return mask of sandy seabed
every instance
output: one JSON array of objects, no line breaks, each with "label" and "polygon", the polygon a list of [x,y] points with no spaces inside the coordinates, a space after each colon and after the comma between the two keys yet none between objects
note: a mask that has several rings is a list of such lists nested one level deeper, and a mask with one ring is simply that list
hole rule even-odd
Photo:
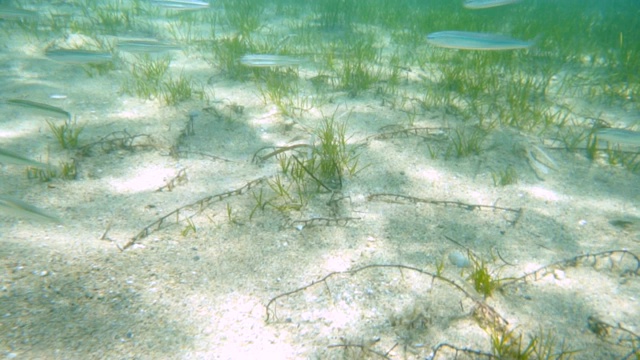
[{"label": "sandy seabed", "polygon": [[[120,358],[239,359],[428,358],[439,343],[491,353],[491,335],[508,329],[525,340],[544,333],[579,359],[619,359],[637,349],[640,330],[639,232],[636,226],[616,227],[612,221],[640,216],[640,191],[638,174],[553,147],[512,130],[498,128],[488,134],[480,154],[459,158],[431,154],[447,147],[448,137],[440,131],[386,133],[386,129],[407,129],[407,112],[368,92],[355,97],[333,90],[327,101],[294,117],[283,117],[273,105],[263,102],[255,83],[231,81],[202,59],[176,51],[170,69],[190,75],[209,95],[207,100],[192,99],[173,106],[120,93],[122,69],[90,78],[80,67],[60,64],[33,55],[44,44],[18,38],[2,48],[2,96],[43,102],[69,110],[84,127],[80,145],[89,145],[116,131],[141,136],[128,146],[94,146],[87,153],[60,149],[42,116],[21,108],[0,107],[0,137],[2,147],[51,164],[76,159],[78,179],[44,182],[26,177],[24,166],[6,165],[1,172],[0,193],[25,200],[64,219],[60,225],[0,217],[0,351],[10,358]],[[256,209],[256,196],[272,194],[269,184],[281,170],[275,157],[255,163],[254,154],[263,147],[311,143],[313,130],[329,115],[346,125],[350,150],[359,155],[360,172],[342,178],[342,187],[333,194],[320,189],[302,210]],[[495,279],[505,279],[491,297],[483,298],[468,280],[470,270],[458,268],[448,258],[467,254],[468,249],[486,264]],[[461,122],[455,116],[436,109],[421,109],[413,120],[413,128],[446,129]],[[541,180],[523,152],[533,146],[543,147],[558,166]],[[518,183],[496,187],[491,174],[510,165],[518,172]],[[300,67],[302,82],[314,75],[313,66]],[[601,116],[613,119],[630,115],[605,109]],[[436,358],[453,358],[455,350],[442,347]],[[479,354],[458,353],[459,357],[482,358]],[[64,94],[64,99],[50,99],[53,94]]]}]

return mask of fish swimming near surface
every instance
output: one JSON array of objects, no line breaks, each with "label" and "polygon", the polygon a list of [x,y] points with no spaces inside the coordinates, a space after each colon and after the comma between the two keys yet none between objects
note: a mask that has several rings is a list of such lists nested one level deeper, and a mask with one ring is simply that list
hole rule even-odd
[{"label": "fish swimming near surface", "polygon": [[36,167],[40,168],[44,168],[48,165],[27,158],[4,149],[0,148],[0,164],[6,164],[23,165]]},{"label": "fish swimming near surface", "polygon": [[434,46],[446,48],[465,50],[497,51],[502,50],[510,50],[527,49],[533,46],[536,41],[524,41],[497,34],[459,31],[442,31],[432,33],[427,35],[427,42]]},{"label": "fish swimming near surface", "polygon": [[111,62],[113,58],[112,54],[108,52],[85,50],[81,49],[47,49],[45,52],[45,56],[51,60],[62,63],[73,64],[98,64]]},{"label": "fish swimming near surface", "polygon": [[497,7],[511,4],[516,3],[523,0],[466,0],[463,4],[464,7],[470,9],[483,9]]},{"label": "fish swimming near surface", "polygon": [[58,107],[46,104],[23,99],[9,99],[4,102],[5,104],[19,106],[26,109],[50,116],[55,116],[62,117],[66,119],[71,120],[71,114],[67,111]]},{"label": "fish swimming near surface", "polygon": [[43,210],[22,201],[5,196],[0,196],[0,213],[21,218],[26,218],[38,221],[61,223],[60,219],[48,213]]},{"label": "fish swimming near surface", "polygon": [[209,7],[209,3],[204,1],[190,0],[151,0],[151,4],[162,8],[181,11],[205,9]]},{"label": "fish swimming near surface", "polygon": [[307,61],[300,58],[293,57],[289,56],[280,55],[258,54],[248,54],[241,57],[240,62],[242,65],[250,67],[274,67],[297,66],[302,64]]}]

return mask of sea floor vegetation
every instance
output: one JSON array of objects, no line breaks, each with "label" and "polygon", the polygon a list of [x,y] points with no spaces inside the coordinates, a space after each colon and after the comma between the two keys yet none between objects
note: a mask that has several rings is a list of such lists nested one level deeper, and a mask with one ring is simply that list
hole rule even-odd
[{"label": "sea floor vegetation", "polygon": [[71,0],[54,4],[30,0],[0,3],[0,31],[7,42],[0,52],[0,277],[0,353],[8,358],[166,357],[231,358],[271,355],[279,358],[366,359],[640,359],[640,186],[640,9],[634,0],[495,1],[339,0],[223,0],[219,1]]}]

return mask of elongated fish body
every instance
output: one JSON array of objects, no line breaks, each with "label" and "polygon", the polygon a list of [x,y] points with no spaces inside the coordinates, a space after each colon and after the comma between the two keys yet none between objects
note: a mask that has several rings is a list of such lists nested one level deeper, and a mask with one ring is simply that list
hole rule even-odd
[{"label": "elongated fish body", "polygon": [[511,4],[516,3],[522,0],[466,0],[463,5],[465,8],[472,9],[483,9],[497,7]]},{"label": "elongated fish body", "polygon": [[23,165],[28,166],[32,166],[40,168],[45,168],[46,166],[45,164],[26,158],[22,156],[0,148],[0,163],[5,164]]},{"label": "elongated fish body", "polygon": [[465,50],[495,51],[504,50],[510,50],[527,49],[534,45],[534,41],[526,41],[515,39],[505,36],[496,34],[458,31],[443,31],[432,33],[427,35],[427,42],[434,46],[446,48]]},{"label": "elongated fish body", "polygon": [[608,142],[632,147],[636,147],[640,148],[640,132],[625,129],[615,128],[604,128],[596,131],[595,133],[596,137],[600,140],[604,140]]},{"label": "elongated fish body", "polygon": [[151,4],[162,8],[181,11],[206,9],[210,6],[208,2],[193,0],[151,0]]},{"label": "elongated fish body", "polygon": [[240,63],[245,66],[252,67],[275,67],[296,66],[300,65],[306,61],[299,58],[287,56],[278,55],[258,54],[249,54],[244,56],[240,59]]},{"label": "elongated fish body", "polygon": [[0,19],[21,19],[34,18],[38,16],[38,13],[33,11],[16,8],[10,6],[4,5],[0,5]]},{"label": "elongated fish body", "polygon": [[170,51],[181,50],[180,46],[165,42],[160,41],[155,39],[119,39],[117,45],[118,50],[127,52],[132,53],[137,53],[141,54],[148,53],[162,53]]},{"label": "elongated fish body", "polygon": [[34,206],[19,200],[4,196],[0,196],[0,213],[4,213],[8,215],[22,218],[26,218],[38,221],[61,223],[59,219]]},{"label": "elongated fish body", "polygon": [[93,51],[77,49],[50,49],[45,52],[45,56],[50,59],[57,62],[71,64],[97,64],[111,62],[113,58],[112,54],[108,52]]},{"label": "elongated fish body", "polygon": [[5,101],[6,104],[11,105],[19,106],[26,109],[48,115],[49,116],[55,116],[64,118],[70,120],[71,118],[71,114],[65,110],[58,107],[42,103],[21,99],[10,99]]}]

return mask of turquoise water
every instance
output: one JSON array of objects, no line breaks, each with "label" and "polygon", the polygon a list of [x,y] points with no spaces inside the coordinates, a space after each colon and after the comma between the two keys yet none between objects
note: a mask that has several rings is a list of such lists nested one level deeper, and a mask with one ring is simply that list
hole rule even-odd
[{"label": "turquoise water", "polygon": [[[7,284],[0,296],[7,327],[0,329],[0,352],[25,358],[54,357],[46,349],[57,348],[63,358],[87,357],[93,347],[118,357],[215,358],[215,349],[258,354],[276,343],[289,346],[274,358],[357,358],[388,353],[390,358],[451,358],[456,351],[436,346],[447,343],[471,358],[500,354],[499,345],[538,344],[534,358],[544,358],[544,340],[555,358],[594,358],[636,358],[639,353],[638,267],[640,208],[640,4],[637,0],[524,0],[484,9],[466,9],[462,1],[437,0],[109,1],[0,1],[0,147],[1,177],[0,200],[0,252]],[[372,264],[397,267],[359,271],[318,291],[313,281],[334,271],[354,270]],[[279,323],[269,300],[309,284],[314,285],[278,299]],[[343,323],[322,313],[326,308],[345,313]],[[259,313],[231,308],[245,303],[261,309]],[[38,222],[38,214],[61,223]],[[182,299],[198,305],[194,314]]]}]

